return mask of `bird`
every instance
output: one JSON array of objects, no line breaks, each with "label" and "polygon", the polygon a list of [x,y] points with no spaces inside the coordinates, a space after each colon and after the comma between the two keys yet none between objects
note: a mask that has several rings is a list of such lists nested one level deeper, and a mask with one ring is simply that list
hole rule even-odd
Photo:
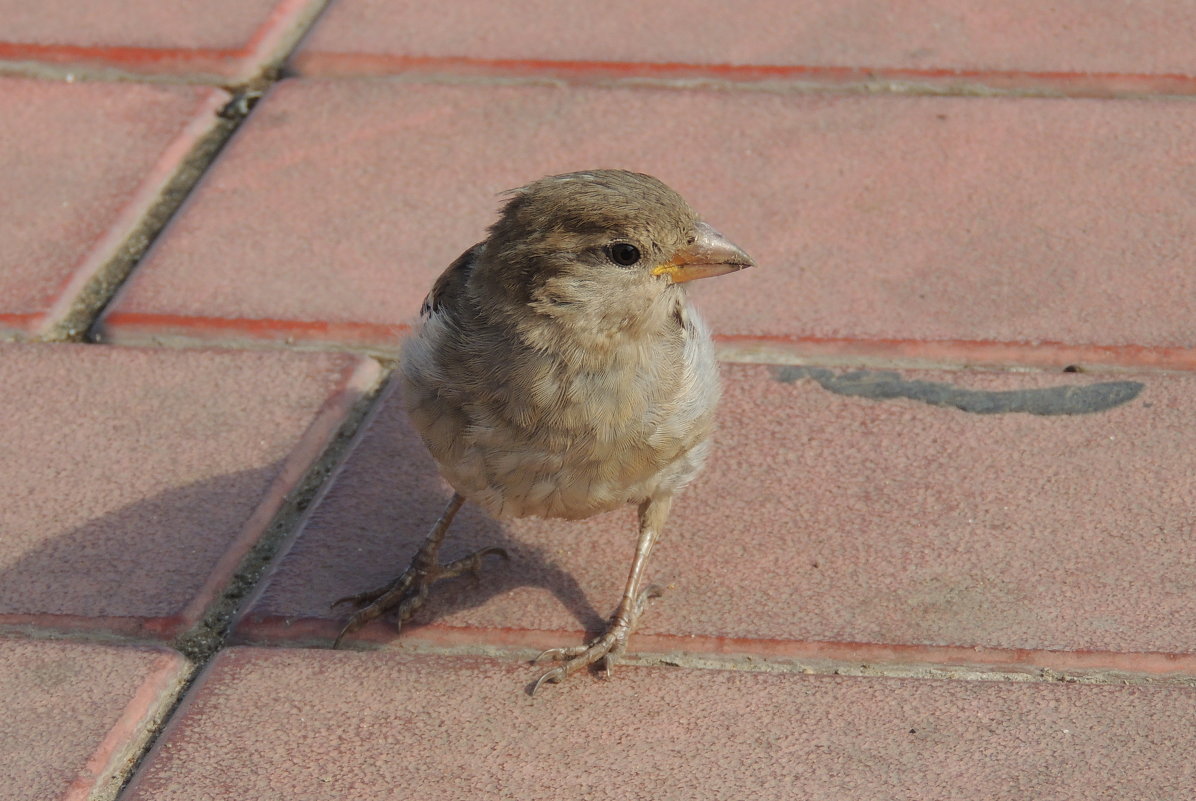
[{"label": "bird", "polygon": [[687,297],[688,281],[727,274],[755,265],[748,254],[701,219],[681,195],[653,176],[619,169],[596,169],[544,177],[510,192],[486,238],[463,253],[438,277],[421,306],[421,325],[402,345],[397,371],[402,405],[454,494],[406,570],[387,585],[335,601],[356,607],[333,644],[377,617],[392,611],[399,627],[424,605],[433,583],[468,572],[479,573],[484,556],[509,557],[503,548],[489,547],[442,565],[438,554],[454,515],[469,500],[499,520],[529,516],[577,520],[634,504],[638,507],[638,537],[625,589],[604,631],[584,644],[547,650],[534,661],[558,663],[531,685],[531,694],[591,665],[608,678],[648,600],[661,594],[657,586],[644,586],[645,566],[666,522],[674,497],[699,474],[708,455],[720,391],[717,362],[709,330]]}]

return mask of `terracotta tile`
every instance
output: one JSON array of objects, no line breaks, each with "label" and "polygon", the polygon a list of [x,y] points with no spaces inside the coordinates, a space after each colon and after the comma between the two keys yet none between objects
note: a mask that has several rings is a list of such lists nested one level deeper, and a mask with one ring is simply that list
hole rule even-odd
[{"label": "terracotta tile", "polygon": [[225,84],[248,81],[285,58],[300,35],[323,6],[321,0],[219,0],[200,4],[162,3],[151,0],[97,0],[84,4],[55,0],[33,4],[16,0],[0,0],[0,19],[6,20],[0,35],[0,66],[36,75],[59,74],[164,76]]},{"label": "terracotta tile", "polygon": [[387,797],[409,791],[427,799],[659,798],[948,799],[979,797],[995,799],[1188,798],[1196,784],[1191,765],[1196,693],[1192,688],[845,678],[725,671],[627,668],[609,682],[580,679],[530,699],[521,689],[532,668],[477,659],[289,650],[235,649],[223,652],[176,717],[125,796],[131,800],[287,796],[320,799]]},{"label": "terracotta tile", "polygon": [[0,543],[0,623],[175,636],[199,619],[311,463],[322,453],[350,406],[377,377],[376,363],[348,355],[137,350],[75,345],[10,345],[0,347],[0,404],[4,409],[0,474],[7,492]]},{"label": "terracotta tile", "polygon": [[[297,58],[298,67],[308,72],[383,72],[426,68],[454,70],[475,66],[503,70],[548,66],[544,62],[584,63],[590,72],[602,65],[629,65],[626,74],[661,72],[654,65],[710,65],[716,75],[806,79],[839,78],[843,69],[854,79],[890,76],[986,80],[973,72],[1019,72],[1023,81],[1043,72],[1074,81],[1094,72],[1196,76],[1196,62],[1186,32],[1196,27],[1196,11],[1182,0],[1117,9],[1071,0],[1046,5],[1025,0],[996,5],[978,0],[946,0],[900,5],[873,0],[788,4],[778,1],[734,4],[697,0],[649,4],[618,0],[599,6],[543,0],[510,7],[472,1],[439,8],[408,0],[353,0],[332,5]],[[753,72],[758,66],[802,68]]]},{"label": "terracotta tile", "polygon": [[[286,82],[262,104],[115,303],[103,324],[103,336],[128,343],[173,336],[216,341],[321,340],[390,350],[442,267],[485,234],[503,190],[548,173],[611,164],[654,173],[679,189],[713,223],[754,255],[761,268],[694,291],[725,344],[750,351],[759,346],[817,350],[828,342],[857,342],[881,355],[923,342],[947,348],[935,361],[1082,361],[1196,366],[1196,332],[1187,299],[1196,295],[1196,276],[1185,266],[1196,247],[1196,218],[1187,197],[1196,111],[1181,103],[959,98],[831,97],[692,91],[341,82]],[[618,136],[594,121],[618,119]]]},{"label": "terracotta tile", "polygon": [[228,97],[219,90],[186,87],[89,83],[71,84],[0,78],[0,114],[5,120],[0,139],[0,195],[21,201],[8,204],[0,222],[0,336],[39,336],[57,331],[89,280],[115,256],[195,145],[218,121],[215,113]]},{"label": "terracotta tile", "polygon": [[0,759],[6,768],[0,799],[85,799],[114,794],[132,763],[137,759],[155,723],[169,708],[186,674],[185,661],[176,653],[163,649],[0,638],[0,696],[4,699],[0,725]]}]

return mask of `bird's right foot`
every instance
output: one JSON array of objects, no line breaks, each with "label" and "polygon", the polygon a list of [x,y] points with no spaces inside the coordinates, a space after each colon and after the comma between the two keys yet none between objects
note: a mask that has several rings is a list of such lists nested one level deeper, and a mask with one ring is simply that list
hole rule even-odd
[{"label": "bird's right foot", "polygon": [[659,598],[663,592],[659,586],[651,585],[639,593],[629,608],[621,607],[612,618],[605,631],[597,637],[583,645],[545,650],[533,662],[555,661],[563,663],[541,675],[531,688],[530,693],[533,697],[545,683],[557,683],[583,668],[599,666],[604,677],[610,678],[613,665],[617,663],[626,648],[628,638],[649,599]]}]

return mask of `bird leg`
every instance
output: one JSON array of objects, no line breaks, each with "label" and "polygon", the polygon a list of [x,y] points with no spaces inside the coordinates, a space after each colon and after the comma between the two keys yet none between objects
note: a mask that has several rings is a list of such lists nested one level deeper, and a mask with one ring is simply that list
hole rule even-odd
[{"label": "bird leg", "polygon": [[400,628],[426,601],[431,585],[437,581],[470,572],[477,576],[480,572],[484,555],[495,554],[509,560],[508,552],[498,547],[488,547],[443,565],[437,562],[438,552],[452,520],[465,499],[455,492],[442,514],[404,572],[394,580],[379,588],[338,599],[331,605],[351,604],[357,608],[336,638],[332,647],[337,649],[344,637],[390,610],[395,609],[396,626]]},{"label": "bird leg", "polygon": [[548,649],[538,656],[533,662],[552,660],[563,663],[543,674],[532,687],[532,696],[547,682],[556,683],[584,667],[600,662],[604,676],[609,677],[613,666],[625,650],[628,638],[648,600],[660,596],[661,589],[654,585],[640,589],[643,574],[647,560],[666,520],[671,504],[671,495],[663,498],[645,500],[639,507],[639,537],[631,569],[622,597],[606,629],[602,634],[585,644],[573,647]]}]

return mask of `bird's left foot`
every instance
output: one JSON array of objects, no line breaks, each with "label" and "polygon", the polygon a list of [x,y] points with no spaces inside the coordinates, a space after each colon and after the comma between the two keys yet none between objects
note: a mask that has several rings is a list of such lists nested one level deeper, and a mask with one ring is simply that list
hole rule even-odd
[{"label": "bird's left foot", "polygon": [[641,591],[630,608],[617,610],[605,632],[584,645],[546,650],[536,657],[533,664],[551,660],[563,663],[544,673],[531,688],[531,695],[535,695],[544,683],[557,683],[583,668],[600,663],[602,675],[606,678],[611,677],[612,667],[625,651],[628,638],[639,616],[650,599],[660,597],[662,591],[660,587],[653,585]]},{"label": "bird's left foot", "polygon": [[396,627],[401,627],[424,603],[434,582],[468,573],[478,576],[481,569],[483,556],[495,554],[509,561],[508,553],[500,547],[487,547],[455,561],[442,565],[428,562],[423,553],[419,554],[408,569],[393,581],[377,589],[341,598],[333,603],[332,608],[344,604],[354,606],[357,610],[349,619],[336,638],[332,647],[338,648],[343,638],[378,617],[391,610],[395,611]]}]

